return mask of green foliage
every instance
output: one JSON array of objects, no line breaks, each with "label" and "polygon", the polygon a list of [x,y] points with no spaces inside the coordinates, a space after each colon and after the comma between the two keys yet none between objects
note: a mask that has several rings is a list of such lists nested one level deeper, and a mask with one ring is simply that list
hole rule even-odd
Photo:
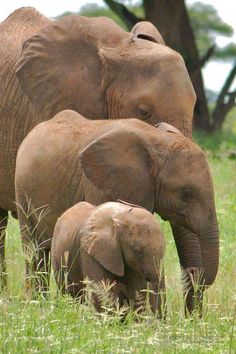
[{"label": "green foliage", "polygon": [[206,151],[207,155],[218,159],[222,159],[226,157],[230,159],[236,159],[236,108],[233,108],[228,115],[224,123],[223,130],[220,132],[215,132],[209,135],[209,134],[198,132],[194,132],[194,138],[199,145]]},{"label": "green foliage", "polygon": [[[123,28],[127,30],[126,26],[124,23],[110,8],[106,7],[100,6],[94,3],[90,3],[81,7],[79,14],[84,16],[91,17],[104,16],[108,17],[112,19],[119,25]],[[137,17],[143,17],[143,9],[141,6],[135,5],[134,6],[128,7]]]},{"label": "green foliage", "polygon": [[210,37],[214,39],[216,35],[233,36],[233,28],[229,25],[222,21],[222,20],[218,14],[216,9],[211,5],[205,4],[201,2],[195,2],[188,7],[188,12],[190,16],[192,26],[197,36],[202,35],[207,33]]},{"label": "green foliage", "polygon": [[79,14],[83,16],[92,17],[105,16],[110,18],[123,28],[126,29],[126,28],[122,20],[112,11],[109,8],[100,6],[95,3],[92,3],[82,6],[79,12]]},{"label": "green foliage", "polygon": [[229,44],[225,46],[222,48],[217,48],[214,54],[214,58],[218,60],[226,61],[235,61],[236,57],[236,45],[233,43],[229,43]]},{"label": "green foliage", "polygon": [[208,156],[220,159],[227,157],[227,158],[236,160],[236,143],[235,145],[236,137],[236,133],[232,131],[225,131],[221,132],[216,132],[210,135],[198,132],[194,132],[194,138],[197,142],[200,146],[201,145],[206,152]]},{"label": "green foliage", "polygon": [[[217,36],[230,37],[233,35],[233,28],[222,20],[219,15],[216,9],[212,5],[208,5],[201,2],[196,2],[188,7],[188,12],[190,17],[191,23],[195,36],[197,43],[198,48],[201,56],[203,56],[207,51],[215,42]],[[236,46],[234,43],[230,43],[230,44],[222,48],[217,48],[213,56],[214,59],[223,60],[231,60],[235,58],[236,52]]]},{"label": "green foliage", "polygon": [[236,107],[229,112],[229,113],[224,123],[224,128],[223,133],[228,131],[235,135],[234,144],[236,141]]}]

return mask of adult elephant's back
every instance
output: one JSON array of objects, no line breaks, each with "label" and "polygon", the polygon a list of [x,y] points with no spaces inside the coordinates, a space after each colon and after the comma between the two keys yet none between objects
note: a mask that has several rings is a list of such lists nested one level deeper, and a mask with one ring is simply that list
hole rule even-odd
[{"label": "adult elephant's back", "polygon": [[22,44],[33,34],[41,28],[52,21],[43,16],[33,8],[22,8],[13,12],[5,21],[0,24],[0,93],[0,139],[1,143],[0,152],[0,209],[16,211],[15,205],[13,201],[15,200],[14,185],[15,161],[18,148],[27,133],[40,121],[33,106],[23,92],[20,86],[17,78],[15,74],[15,68],[17,60],[19,60],[22,48]]}]

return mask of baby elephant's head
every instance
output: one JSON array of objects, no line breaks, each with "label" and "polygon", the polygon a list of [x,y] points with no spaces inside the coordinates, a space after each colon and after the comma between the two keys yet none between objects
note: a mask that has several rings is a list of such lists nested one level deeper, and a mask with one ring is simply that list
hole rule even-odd
[{"label": "baby elephant's head", "polygon": [[158,222],[152,214],[143,208],[135,207],[130,208],[124,212],[117,224],[117,231],[125,263],[131,268],[142,274],[147,281],[155,281],[159,278],[161,270],[165,247],[165,241]]},{"label": "baby elephant's head", "polygon": [[84,237],[82,238],[83,246],[89,254],[93,257],[105,268],[112,273],[120,277],[124,276],[127,269],[131,269],[142,275],[146,280],[156,284],[160,281],[161,265],[164,254],[165,246],[165,242],[159,224],[153,215],[145,209],[135,206],[121,203],[109,202],[97,207],[92,213],[85,226],[83,233]]}]

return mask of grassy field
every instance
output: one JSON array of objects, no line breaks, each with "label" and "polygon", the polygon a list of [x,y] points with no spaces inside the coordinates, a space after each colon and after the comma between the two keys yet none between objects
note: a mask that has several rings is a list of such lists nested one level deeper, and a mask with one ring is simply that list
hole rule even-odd
[{"label": "grassy field", "polygon": [[50,301],[40,298],[36,301],[24,300],[24,265],[18,225],[13,219],[8,229],[7,248],[7,257],[9,280],[8,290],[0,295],[0,353],[149,353],[231,353],[236,353],[236,194],[236,135],[230,135],[225,134],[212,137],[197,136],[197,139],[205,149],[210,163],[214,179],[221,241],[220,246],[221,252],[219,273],[216,281],[212,287],[206,292],[204,304],[204,316],[201,320],[196,317],[191,320],[184,318],[179,266],[174,243],[168,224],[161,222],[167,241],[167,247],[165,260],[168,307],[168,317],[165,323],[158,321],[153,316],[146,314],[140,322],[134,321],[130,314],[124,324],[120,320],[120,314],[118,310],[112,316],[105,313],[101,315],[95,314],[93,308],[87,304],[81,305],[74,303],[69,297],[55,296],[55,286],[50,290]]}]

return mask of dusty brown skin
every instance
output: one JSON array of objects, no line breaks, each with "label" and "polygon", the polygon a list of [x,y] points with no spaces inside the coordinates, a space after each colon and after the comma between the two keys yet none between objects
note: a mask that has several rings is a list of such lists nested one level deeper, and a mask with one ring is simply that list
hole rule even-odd
[{"label": "dusty brown skin", "polygon": [[[49,121],[41,123],[30,132],[19,149],[16,167],[16,201],[26,210],[28,197],[31,201],[33,208],[47,206],[51,209],[39,225],[36,234],[23,233],[23,240],[25,244],[30,239],[40,244],[47,254],[50,249],[51,239],[57,218],[66,210],[79,201],[86,201],[95,205],[110,201],[124,200],[141,206],[152,212],[156,212],[163,218],[170,221],[177,248],[181,266],[184,270],[186,289],[191,289],[187,298],[188,308],[190,312],[194,308],[191,284],[188,283],[191,275],[195,276],[199,269],[203,268],[198,283],[208,285],[213,283],[217,273],[219,256],[219,239],[212,180],[209,168],[204,154],[200,148],[189,139],[178,133],[171,132],[169,126],[163,131],[135,119],[100,121],[87,120],[74,111],[63,111]],[[18,208],[21,227],[26,223],[33,230],[38,221],[38,212],[27,219]]]},{"label": "dusty brown skin", "polygon": [[[2,146],[0,150],[0,225],[4,231],[7,224],[7,211],[16,212],[14,182],[16,152],[25,136],[38,123],[52,117],[61,110],[70,108],[92,119],[110,119],[136,117],[153,125],[162,121],[168,122],[180,129],[184,134],[190,136],[192,129],[192,115],[195,102],[195,94],[182,58],[179,54],[165,46],[160,34],[151,23],[145,22],[136,25],[130,33],[126,32],[108,18],[89,18],[77,16],[69,16],[57,21],[48,19],[32,8],[21,8],[10,15],[0,26],[0,138]],[[0,243],[0,264],[4,254],[4,234]]]},{"label": "dusty brown skin", "polygon": [[[137,293],[138,291],[138,306],[142,297],[144,303],[145,293],[139,291],[147,289],[147,281],[150,281],[152,288],[157,295],[151,295],[151,306],[154,313],[158,312],[160,318],[162,314],[162,307],[166,305],[162,303],[161,291],[164,297],[165,289],[162,264],[165,246],[165,242],[159,224],[151,213],[144,209],[114,202],[108,202],[97,207],[82,201],[66,211],[57,221],[54,232],[51,251],[52,263],[58,285],[64,292],[68,292],[73,296],[79,296],[83,294],[84,285],[82,281],[86,278],[95,282],[107,281],[116,283],[111,292],[114,298],[118,298],[120,306],[124,305],[126,300],[129,305],[137,301]],[[97,310],[101,311],[100,303],[96,295],[94,300]]]}]

